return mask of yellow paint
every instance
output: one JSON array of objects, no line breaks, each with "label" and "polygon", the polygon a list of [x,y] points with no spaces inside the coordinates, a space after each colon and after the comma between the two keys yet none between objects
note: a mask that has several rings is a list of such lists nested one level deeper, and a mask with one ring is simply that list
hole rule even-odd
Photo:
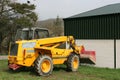
[{"label": "yellow paint", "polygon": [[77,69],[79,65],[78,66],[79,62],[77,58],[74,58],[73,63],[73,68],[76,69]]},{"label": "yellow paint", "polygon": [[48,60],[44,60],[41,64],[40,69],[41,67],[42,72],[46,73],[50,71],[51,67],[50,61]]},{"label": "yellow paint", "polygon": [[[34,61],[36,60],[40,53],[43,55],[47,55],[51,57],[53,61],[53,64],[63,64],[67,59],[67,58],[73,51],[77,53],[75,54],[79,54],[80,51],[78,51],[83,49],[82,48],[81,46],[80,49],[78,49],[80,48],[76,46],[74,39],[72,36],[66,37],[68,36],[61,36],[61,37],[45,38],[43,39],[29,40],[16,41],[16,44],[18,44],[18,52],[16,54],[18,55],[14,56],[11,56],[10,53],[10,48],[9,51],[8,60],[12,65],[12,63],[24,66],[28,66],[29,67],[33,65],[34,65]],[[60,43],[65,43],[68,42],[72,44],[72,47],[74,47],[74,49],[64,49],[56,48],[60,45],[62,44]],[[45,68],[47,67],[49,68],[49,64],[51,64],[47,61],[45,61],[45,63],[44,61],[42,65],[41,69],[42,68],[44,72],[48,72],[46,71],[50,70]],[[76,68],[77,64],[76,59],[74,62],[74,65]],[[30,47],[32,46],[28,44],[32,44],[34,46]]]}]

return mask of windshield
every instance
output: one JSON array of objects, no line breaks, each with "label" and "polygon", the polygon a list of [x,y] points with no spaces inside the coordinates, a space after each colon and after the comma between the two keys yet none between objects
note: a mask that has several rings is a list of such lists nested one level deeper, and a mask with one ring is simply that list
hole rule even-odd
[{"label": "windshield", "polygon": [[47,30],[44,30],[40,29],[42,30],[38,29],[36,31],[35,29],[34,38],[34,39],[38,39],[45,38],[49,37],[49,34]]},{"label": "windshield", "polygon": [[49,34],[47,30],[43,30],[37,29],[36,31],[35,29],[34,38],[37,39],[45,38],[49,37]]},{"label": "windshield", "polygon": [[16,41],[21,40],[28,40],[32,39],[33,34],[33,30],[18,30],[16,34],[16,38],[15,39]]}]

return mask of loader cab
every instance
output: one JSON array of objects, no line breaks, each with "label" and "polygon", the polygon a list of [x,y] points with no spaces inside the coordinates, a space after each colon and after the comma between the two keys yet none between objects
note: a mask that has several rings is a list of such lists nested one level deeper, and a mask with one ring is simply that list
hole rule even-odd
[{"label": "loader cab", "polygon": [[49,37],[49,33],[47,29],[41,28],[25,28],[21,29],[18,29],[15,37],[15,41],[22,40],[26,40],[39,39],[45,38]]}]

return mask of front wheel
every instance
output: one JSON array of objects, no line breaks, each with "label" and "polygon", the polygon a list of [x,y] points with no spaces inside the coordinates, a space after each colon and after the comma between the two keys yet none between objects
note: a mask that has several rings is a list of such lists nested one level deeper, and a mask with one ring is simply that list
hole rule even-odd
[{"label": "front wheel", "polygon": [[41,76],[47,76],[51,74],[53,70],[53,63],[51,57],[50,57],[46,55],[41,56],[43,55],[39,56],[35,63],[35,68],[37,73]]},{"label": "front wheel", "polygon": [[79,60],[80,60],[78,55],[73,53],[71,54],[70,54],[67,60],[67,69],[70,71],[77,71],[79,67]]}]

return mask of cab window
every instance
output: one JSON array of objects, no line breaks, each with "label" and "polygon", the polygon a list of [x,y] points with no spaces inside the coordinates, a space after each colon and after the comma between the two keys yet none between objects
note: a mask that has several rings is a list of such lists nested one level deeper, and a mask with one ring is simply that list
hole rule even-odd
[{"label": "cab window", "polygon": [[49,37],[48,31],[47,30],[37,29],[36,31],[35,29],[34,38],[37,39],[45,38]]}]

